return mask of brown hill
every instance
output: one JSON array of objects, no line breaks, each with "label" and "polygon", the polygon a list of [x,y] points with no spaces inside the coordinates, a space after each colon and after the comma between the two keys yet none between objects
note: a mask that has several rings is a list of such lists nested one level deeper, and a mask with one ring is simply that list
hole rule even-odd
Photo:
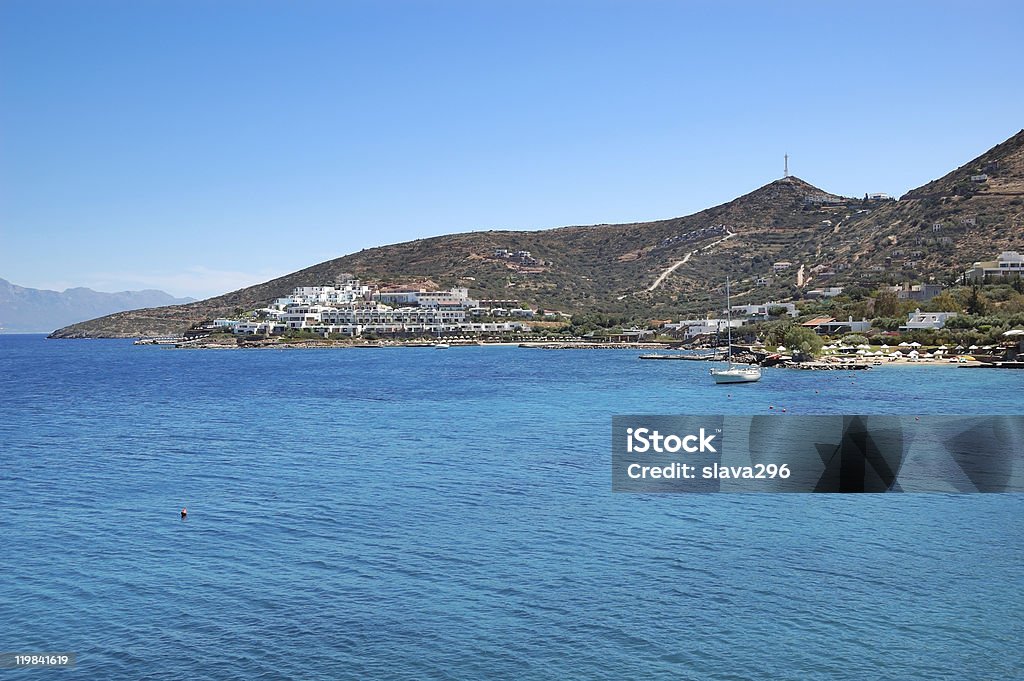
[{"label": "brown hill", "polygon": [[844,228],[835,245],[838,254],[852,264],[852,271],[869,282],[880,279],[897,280],[935,280],[949,284],[966,266],[977,260],[991,260],[1003,250],[1024,250],[1024,134],[1023,130],[1006,141],[948,174],[906,194],[897,202],[891,202],[868,214],[855,215]]},{"label": "brown hill", "polygon": [[1005,195],[1019,196],[1024,194],[1024,129],[1017,134],[983,154],[944,176],[907,193],[901,199],[915,199],[919,200],[932,197],[965,197],[982,196],[989,197]]},{"label": "brown hill", "polygon": [[[603,311],[654,319],[703,312],[720,307],[721,294],[717,289],[728,273],[737,282],[733,297],[751,302],[798,297],[818,285],[873,285],[885,281],[948,279],[975,260],[991,258],[1002,249],[1020,246],[1023,197],[1016,193],[1024,180],[1024,131],[960,168],[894,202],[838,197],[795,177],[779,179],[727,203],[684,217],[644,223],[567,227],[533,232],[491,231],[442,236],[369,249],[331,260],[265,283],[195,303],[114,314],[58,330],[53,337],[94,337],[154,335],[179,331],[196,322],[261,306],[301,285],[329,284],[345,272],[380,285],[428,281],[439,286],[465,285],[482,298],[515,298],[535,306],[572,312]],[[497,250],[530,251],[530,259],[496,257]],[[791,269],[773,273],[774,262],[792,262]],[[970,178],[985,173],[988,179]]]}]

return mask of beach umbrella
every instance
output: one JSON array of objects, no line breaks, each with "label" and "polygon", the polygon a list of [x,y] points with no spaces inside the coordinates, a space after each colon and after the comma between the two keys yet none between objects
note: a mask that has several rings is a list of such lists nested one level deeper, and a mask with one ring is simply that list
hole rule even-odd
[{"label": "beach umbrella", "polygon": [[890,346],[886,345],[888,344],[883,344],[881,347],[882,350],[888,350]]},{"label": "beach umbrella", "polygon": [[982,349],[989,350],[990,350],[995,346],[987,345],[982,347]]},{"label": "beach umbrella", "polygon": [[870,345],[866,344],[857,345],[858,349],[870,349]]},{"label": "beach umbrella", "polygon": [[784,346],[781,345],[776,348],[777,353],[778,352],[783,352],[787,350],[788,349]]},{"label": "beach umbrella", "polygon": [[862,355],[866,354],[867,351],[862,348],[861,348],[857,350],[857,354]]},{"label": "beach umbrella", "polygon": [[901,342],[898,347],[911,347],[910,343],[903,341],[905,342]]},{"label": "beach umbrella", "polygon": [[903,353],[902,352],[897,350],[889,355],[892,357],[902,357]]},{"label": "beach umbrella", "polygon": [[938,350],[944,350],[948,349],[946,345],[945,347],[944,343],[943,345],[939,346]]},{"label": "beach umbrella", "polygon": [[922,346],[921,344],[915,341],[910,344],[911,347],[917,348]]},{"label": "beach umbrella", "polygon": [[975,350],[979,349],[979,346],[975,345],[972,345],[968,348],[971,350]]},{"label": "beach umbrella", "polygon": [[873,353],[874,356],[882,356],[883,354],[882,350],[878,350]]},{"label": "beach umbrella", "polygon": [[915,358],[919,356],[919,354],[917,350],[912,350],[909,354],[910,357],[914,357]]},{"label": "beach umbrella", "polygon": [[959,345],[954,349],[957,351],[961,351],[965,349],[965,347],[961,345]]}]

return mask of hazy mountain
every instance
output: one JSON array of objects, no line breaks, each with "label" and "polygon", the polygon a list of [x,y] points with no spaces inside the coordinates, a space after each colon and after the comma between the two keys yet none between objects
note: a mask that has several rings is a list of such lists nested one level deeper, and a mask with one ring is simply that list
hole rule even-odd
[{"label": "hazy mountain", "polygon": [[[645,223],[568,227],[538,231],[489,231],[449,235],[368,249],[306,268],[278,279],[199,302],[156,309],[123,312],[58,330],[55,337],[152,335],[182,330],[194,322],[260,306],[300,285],[331,283],[344,272],[375,283],[418,283],[427,286],[465,285],[481,298],[515,298],[535,306],[572,312],[603,311],[665,319],[719,308],[726,274],[733,278],[736,303],[798,298],[810,287],[837,285],[873,286],[887,281],[947,281],[975,261],[993,259],[1003,249],[1024,249],[1024,135],[1023,131],[948,175],[908,193],[898,201],[834,196],[796,177],[781,178],[732,201],[689,216]],[[519,261],[495,256],[496,249],[529,250],[532,259]],[[684,260],[652,290],[648,290],[668,268]],[[791,269],[775,273],[773,263],[792,262]]]},{"label": "hazy mountain", "polygon": [[138,308],[180,304],[192,302],[192,298],[176,298],[160,290],[127,291],[114,293],[97,292],[88,288],[69,288],[62,292],[21,287],[0,278],[0,333],[21,333],[48,332],[56,328],[116,312]]}]

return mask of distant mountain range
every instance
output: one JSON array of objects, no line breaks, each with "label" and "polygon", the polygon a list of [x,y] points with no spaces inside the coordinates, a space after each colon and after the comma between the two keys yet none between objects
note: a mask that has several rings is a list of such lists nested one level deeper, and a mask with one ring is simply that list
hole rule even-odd
[{"label": "distant mountain range", "polygon": [[113,293],[98,292],[87,288],[69,288],[62,292],[21,287],[0,278],[0,333],[26,333],[49,332],[56,328],[121,311],[149,307],[184,304],[194,302],[193,298],[176,298],[162,291],[156,290],[128,291]]},{"label": "distant mountain range", "polygon": [[994,259],[1002,250],[1024,250],[1024,134],[1023,130],[1000,145],[942,177],[895,200],[883,196],[843,197],[828,193],[796,177],[783,177],[732,201],[689,216],[645,223],[568,227],[538,231],[487,231],[449,235],[363,250],[258,285],[190,304],[118,313],[58,330],[54,337],[83,337],[156,335],[180,331],[198,321],[260,307],[302,285],[329,284],[346,272],[371,283],[470,288],[474,298],[516,299],[537,307],[573,313],[595,311],[662,320],[719,309],[726,275],[732,276],[735,303],[798,299],[815,287],[853,285],[872,287],[888,282],[949,282],[974,261]]}]

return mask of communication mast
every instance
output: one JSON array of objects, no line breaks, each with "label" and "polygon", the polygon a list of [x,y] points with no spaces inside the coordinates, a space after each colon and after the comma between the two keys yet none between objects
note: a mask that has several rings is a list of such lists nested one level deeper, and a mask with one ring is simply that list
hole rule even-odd
[{"label": "communication mast", "polygon": [[788,166],[788,153],[784,155],[784,177],[788,178],[789,177]]}]

